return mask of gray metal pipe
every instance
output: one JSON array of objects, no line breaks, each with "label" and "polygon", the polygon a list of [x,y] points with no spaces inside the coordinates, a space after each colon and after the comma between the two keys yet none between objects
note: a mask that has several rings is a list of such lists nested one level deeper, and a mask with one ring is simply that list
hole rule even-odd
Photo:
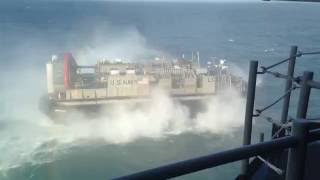
[{"label": "gray metal pipe", "polygon": [[318,140],[320,140],[320,129],[313,129],[315,130],[311,130],[309,133],[308,139],[308,143]]},{"label": "gray metal pipe", "polygon": [[304,178],[305,165],[306,155],[308,141],[308,124],[306,123],[299,122],[299,120],[295,120],[293,123],[292,130],[292,137],[296,137],[297,138],[299,142],[296,148],[290,148],[288,156],[287,168],[286,175],[286,180],[303,180]]},{"label": "gray metal pipe", "polygon": [[[256,83],[257,71],[258,65],[258,61],[250,61],[250,65],[248,81],[247,96],[246,105],[245,118],[243,136],[243,144],[244,146],[249,145],[251,144],[252,124],[253,113],[254,107],[255,95]],[[241,174],[244,175],[246,174],[248,169],[249,159],[246,159],[242,161],[241,168]]]},{"label": "gray metal pipe", "polygon": [[[290,51],[288,63],[286,78],[286,82],[284,91],[285,95],[283,101],[281,117],[281,123],[284,124],[287,122],[290,102],[291,93],[290,89],[292,88],[292,79],[294,76],[294,72],[296,59],[298,50],[298,46],[292,46]],[[286,130],[284,129],[279,132],[280,127],[274,124],[272,124],[272,129],[271,138],[275,138],[282,137],[285,135]],[[282,156],[283,152],[278,152],[280,153],[275,153],[271,158],[272,163],[283,169],[287,167],[282,166],[278,159]],[[273,136],[276,134],[274,133],[278,133],[277,136]]]},{"label": "gray metal pipe", "polygon": [[259,140],[260,144],[262,142],[264,142],[264,133],[260,133]]},{"label": "gray metal pipe", "polygon": [[313,88],[320,89],[320,82],[316,81],[310,81],[309,80],[308,85],[312,87],[310,88]]},{"label": "gray metal pipe", "polygon": [[[298,49],[298,47],[297,46],[293,46],[291,47],[290,56],[291,57],[288,65],[287,76],[291,78],[287,78],[284,92],[288,94],[284,97],[282,110],[281,119],[281,123],[283,123],[283,124],[287,122],[289,108],[291,92],[287,93],[289,91],[292,87],[292,78],[294,77],[294,73],[296,57]],[[285,131],[284,130],[279,133],[279,137],[281,137],[285,135]],[[272,135],[279,129],[273,126],[273,130]]]},{"label": "gray metal pipe", "polygon": [[310,81],[312,81],[313,77],[313,72],[311,72],[305,71],[303,75],[301,85],[302,86],[300,92],[298,105],[297,116],[296,114],[297,119],[306,119],[307,112],[309,99],[311,90],[311,88],[308,83]]},{"label": "gray metal pipe", "polygon": [[254,156],[261,155],[275,151],[283,150],[292,147],[296,146],[298,141],[295,137],[287,136],[289,137],[284,137],[270,141],[251,145],[244,146],[239,148],[229,150],[213,154],[196,158],[183,161],[175,163],[152,169],[147,170],[126,176],[115,178],[115,180],[130,180],[161,180],[171,178],[188,174],[198,171],[237,161],[245,158],[249,158]]},{"label": "gray metal pipe", "polygon": [[286,180],[302,180],[304,177],[305,165],[306,153],[307,149],[308,129],[308,124],[300,120],[302,119],[306,119],[308,105],[310,94],[311,88],[308,84],[308,81],[311,81],[313,77],[313,73],[311,72],[304,72],[304,74],[302,80],[302,87],[300,92],[299,99],[297,114],[297,120],[294,120],[292,130],[292,136],[296,137],[299,141],[298,145],[296,148],[292,148],[289,150],[286,175]]}]

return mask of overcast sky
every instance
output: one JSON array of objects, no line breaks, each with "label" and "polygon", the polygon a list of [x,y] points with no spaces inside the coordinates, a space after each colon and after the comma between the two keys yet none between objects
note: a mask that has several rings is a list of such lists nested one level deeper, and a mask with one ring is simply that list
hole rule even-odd
[{"label": "overcast sky", "polygon": [[[113,1],[147,1],[145,2],[152,1],[150,2],[155,1],[164,1],[171,2],[169,1],[175,2],[179,1],[180,2],[196,2],[201,1],[216,2],[223,2],[227,1],[231,2],[230,1],[236,2],[243,1],[241,2],[246,1],[260,1],[258,0],[110,0]],[[103,1],[107,1],[109,0],[105,0]],[[90,0],[93,1],[95,0]]]},{"label": "overcast sky", "polygon": [[38,2],[36,1],[43,2],[57,2],[62,1],[60,2],[71,1],[75,2],[80,1],[86,1],[90,2],[97,1],[102,1],[127,2],[164,2],[259,2],[263,0],[0,0],[0,4],[3,2]]},{"label": "overcast sky", "polygon": [[[198,0],[118,0],[119,1],[188,1],[195,2],[200,1]],[[229,1],[257,1],[259,0],[199,0],[201,1],[222,1],[220,2]],[[117,0],[113,0],[113,1],[117,1]],[[104,0],[106,1],[108,0]]]},{"label": "overcast sky", "polygon": [[[153,2],[159,1],[174,2],[200,2],[198,1],[205,2],[245,2],[252,1],[250,2],[255,1],[262,1],[260,0],[31,0],[34,1],[115,1],[113,2],[118,1],[134,1]],[[1,1],[3,0],[0,0]]]}]

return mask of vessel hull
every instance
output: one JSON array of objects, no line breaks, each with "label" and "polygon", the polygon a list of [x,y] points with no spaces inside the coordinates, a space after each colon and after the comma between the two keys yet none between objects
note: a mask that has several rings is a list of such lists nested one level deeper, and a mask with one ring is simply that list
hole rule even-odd
[{"label": "vessel hull", "polygon": [[[65,123],[74,120],[74,118],[80,118],[88,120],[93,120],[98,119],[111,112],[115,108],[120,107],[133,108],[131,109],[142,108],[149,108],[152,104],[152,98],[141,98],[139,99],[114,99],[110,100],[90,101],[78,101],[50,102],[49,100],[41,106],[42,111],[52,120],[59,123]],[[199,96],[177,97],[171,97],[173,102],[179,104],[188,108],[190,118],[194,118],[197,113],[204,112],[206,109],[207,100],[213,96],[211,95],[206,95],[204,96]]]}]

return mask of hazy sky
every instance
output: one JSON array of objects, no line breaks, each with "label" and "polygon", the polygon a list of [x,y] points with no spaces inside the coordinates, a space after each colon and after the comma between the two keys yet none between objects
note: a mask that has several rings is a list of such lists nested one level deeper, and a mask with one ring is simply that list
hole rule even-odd
[{"label": "hazy sky", "polygon": [[[200,1],[198,0],[119,0],[120,1],[183,1],[190,2],[188,1],[192,2],[195,2]],[[257,1],[259,0],[199,0],[201,1],[222,1],[220,2],[229,1]],[[113,0],[113,1],[117,1],[117,0]]]},{"label": "hazy sky", "polygon": [[262,1],[260,0],[38,0],[41,1],[135,1],[152,2],[160,1],[171,2],[200,2],[198,1],[205,2],[245,2],[252,1],[250,2],[258,1]]},{"label": "hazy sky", "polygon": [[57,2],[62,1],[60,2],[71,1],[75,1],[73,2],[80,1],[86,1],[90,2],[97,1],[112,1],[117,2],[115,1],[124,2],[160,2],[259,2],[263,0],[0,0],[0,4],[2,2],[27,2],[31,1],[36,2],[36,1],[43,2]]},{"label": "hazy sky", "polygon": [[[232,1],[236,2],[247,1],[260,1],[258,0],[110,0],[113,1],[147,1],[145,2],[151,1],[149,2],[156,1],[164,1],[171,2],[169,1],[175,2],[179,1],[180,2],[196,2],[201,1],[216,2],[223,2],[230,1],[228,2]],[[103,1],[107,1],[109,0],[105,0]]]}]

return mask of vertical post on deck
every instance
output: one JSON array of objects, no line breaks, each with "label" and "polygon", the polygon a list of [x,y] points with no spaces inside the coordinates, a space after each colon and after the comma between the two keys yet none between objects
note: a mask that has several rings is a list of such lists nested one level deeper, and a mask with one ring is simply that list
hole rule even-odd
[{"label": "vertical post on deck", "polygon": [[308,85],[308,81],[312,80],[313,78],[313,72],[305,71],[302,78],[301,87],[299,98],[297,114],[297,118],[301,118],[305,119],[307,114],[308,105],[311,89],[312,88]]},{"label": "vertical post on deck", "polygon": [[298,144],[296,148],[292,148],[289,150],[286,175],[286,180],[301,180],[304,178],[305,164],[306,155],[307,147],[307,141],[306,139],[308,135],[308,132],[307,123],[302,121],[304,120],[302,119],[306,119],[308,104],[311,88],[307,83],[309,81],[313,79],[313,73],[311,72],[304,72],[303,78],[302,81],[302,85],[299,98],[299,101],[297,113],[297,120],[294,120],[292,130],[292,136],[294,136],[299,140]]},{"label": "vertical post on deck", "polygon": [[[287,122],[289,106],[291,93],[292,92],[287,93],[292,88],[292,83],[293,83],[291,78],[295,77],[294,76],[294,73],[296,57],[298,48],[297,46],[292,46],[291,49],[290,54],[290,58],[288,66],[287,75],[289,77],[291,77],[286,80],[285,92],[287,94],[284,99],[283,104],[281,118],[281,123],[284,124]],[[278,129],[274,124],[272,130],[272,136]],[[285,134],[285,130],[279,132],[279,137],[283,137]]]},{"label": "vertical post on deck", "polygon": [[[246,103],[245,120],[244,124],[243,141],[243,145],[247,145],[251,144],[252,123],[255,96],[256,83],[257,71],[258,65],[258,61],[250,61],[250,65],[248,81],[247,98]],[[246,160],[242,160],[241,169],[241,175],[244,176],[245,176],[248,168],[249,160],[250,159],[244,159]]]},{"label": "vertical post on deck", "polygon": [[286,176],[286,180],[304,180],[305,163],[307,147],[308,127],[307,123],[302,121],[305,121],[301,119],[298,119],[293,121],[292,132],[292,136],[295,136],[298,140],[298,144],[295,148],[291,148],[289,151],[287,166]]},{"label": "vertical post on deck", "polygon": [[259,140],[260,144],[262,142],[264,142],[264,133],[260,133]]}]

